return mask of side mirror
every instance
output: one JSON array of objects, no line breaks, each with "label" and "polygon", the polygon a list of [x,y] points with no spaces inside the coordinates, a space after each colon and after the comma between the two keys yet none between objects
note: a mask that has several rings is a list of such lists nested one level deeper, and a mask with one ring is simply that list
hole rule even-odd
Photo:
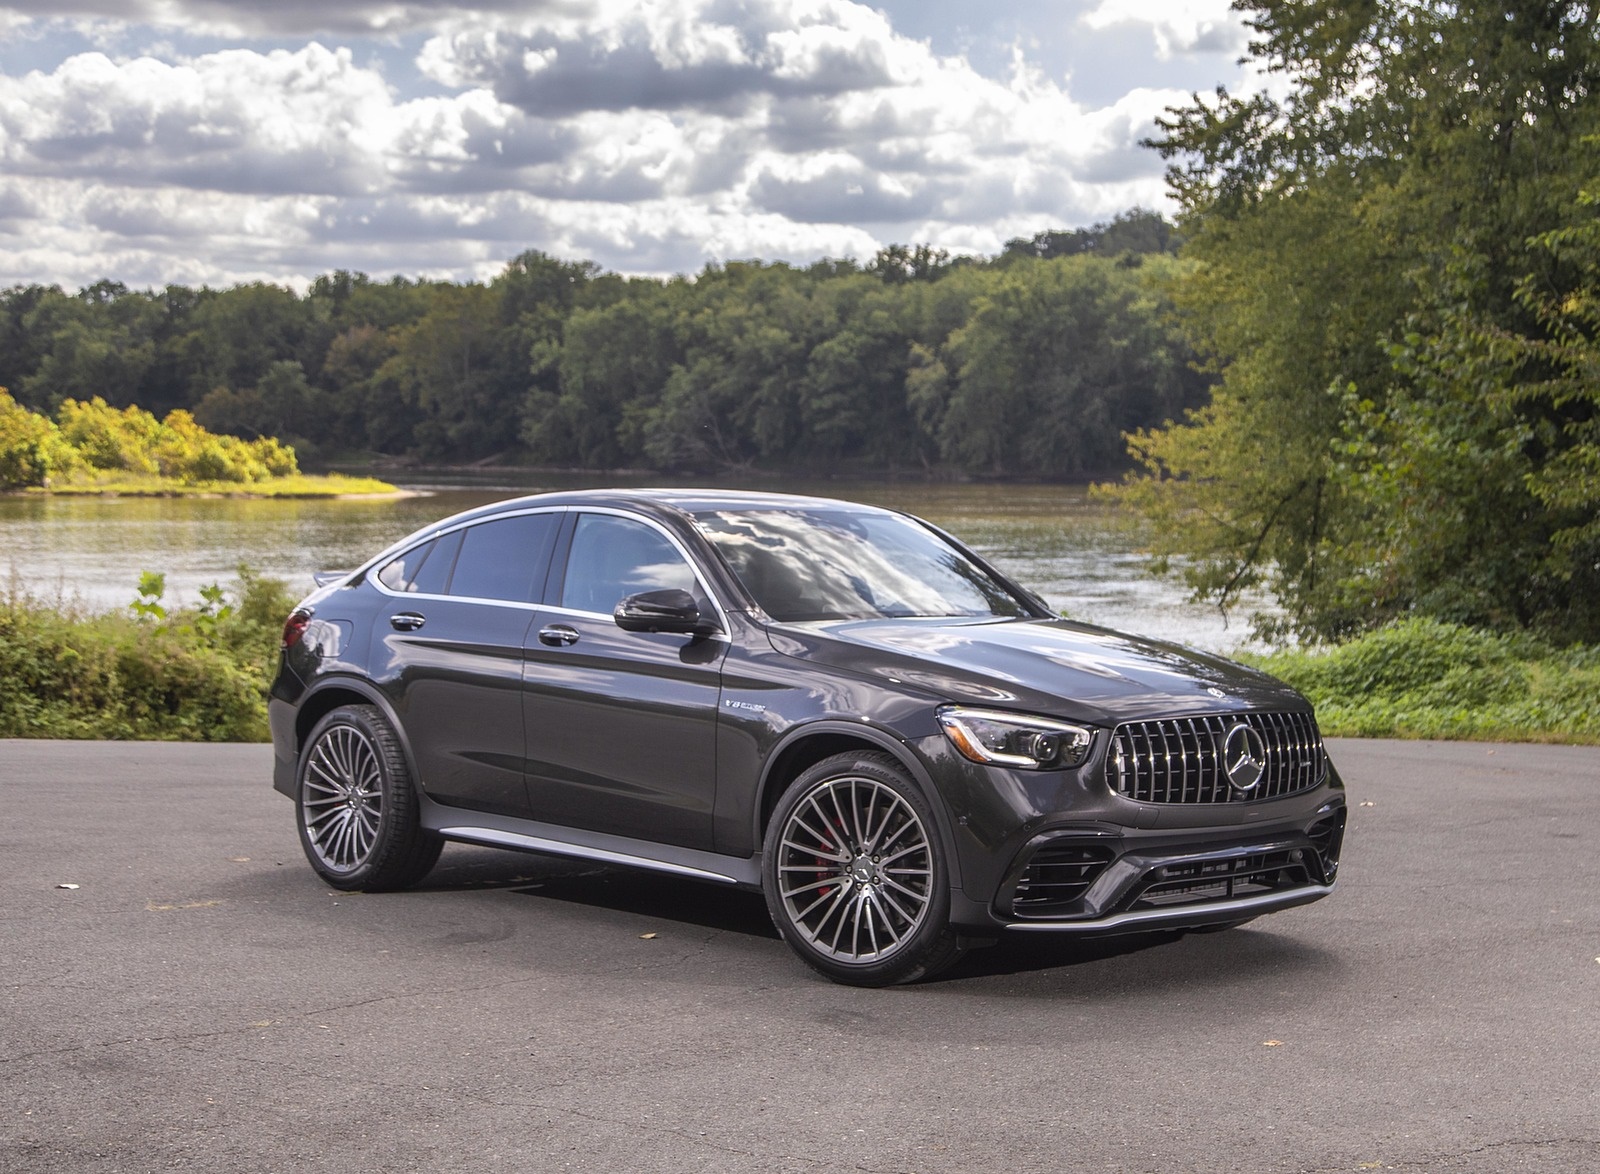
[{"label": "side mirror", "polygon": [[636,632],[705,635],[718,630],[715,623],[701,615],[693,595],[682,589],[672,588],[644,592],[628,596],[619,602],[613,613],[616,624],[625,631]]}]

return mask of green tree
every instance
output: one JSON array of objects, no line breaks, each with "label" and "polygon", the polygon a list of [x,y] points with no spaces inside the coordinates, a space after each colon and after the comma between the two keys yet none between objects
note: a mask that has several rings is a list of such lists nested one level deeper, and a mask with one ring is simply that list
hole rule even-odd
[{"label": "green tree", "polygon": [[207,429],[249,439],[268,437],[280,438],[314,454],[317,446],[309,437],[325,432],[320,398],[297,360],[281,360],[269,366],[255,387],[235,391],[225,387],[214,388],[194,408],[194,418]]},{"label": "green tree", "polygon": [[708,267],[698,277],[674,328],[684,357],[667,380],[658,406],[644,416],[646,457],[662,467],[708,469],[803,464],[810,452],[803,404],[808,366],[813,349],[829,336],[830,308],[815,295],[823,280],[785,265],[742,262]]},{"label": "green tree", "polygon": [[1171,223],[1160,213],[1136,208],[1090,227],[1071,230],[1044,230],[1029,238],[1016,238],[1007,242],[1000,259],[1004,262],[1017,258],[1049,259],[1085,254],[1114,257],[1126,254],[1142,255],[1177,251],[1179,239]]},{"label": "green tree", "polygon": [[156,354],[156,333],[163,317],[159,302],[149,295],[131,292],[119,284],[102,282],[71,298],[55,290],[46,291],[23,320],[23,329],[37,336],[42,352],[37,367],[20,381],[24,402],[52,410],[65,399],[100,397],[121,407],[136,402]]},{"label": "green tree", "polygon": [[265,283],[248,283],[214,293],[198,301],[187,314],[188,332],[181,344],[189,380],[189,402],[194,403],[217,387],[237,389],[256,387],[274,363],[293,360],[303,365],[314,360],[309,352],[314,350],[311,307],[289,289]]},{"label": "green tree", "polygon": [[[15,388],[20,395],[24,380],[36,371],[47,348],[39,332],[32,328],[30,317],[41,301],[50,296],[62,296],[58,287],[33,284],[13,286],[0,291],[0,387]],[[49,408],[48,404],[24,400],[25,405],[35,410]]]},{"label": "green tree", "polygon": [[1122,464],[1122,432],[1143,422],[1169,418],[1196,401],[1203,384],[1187,367],[1188,351],[1166,326],[1155,277],[1172,266],[1129,267],[1094,256],[1072,256],[1053,261],[1018,263],[1004,271],[977,300],[968,323],[951,335],[945,348],[953,378],[937,430],[941,451],[948,460],[973,472],[1069,477],[1113,471]]},{"label": "green tree", "polygon": [[809,462],[848,462],[880,469],[927,463],[933,453],[911,414],[906,385],[916,327],[919,298],[904,285],[887,285],[871,276],[845,274],[818,285],[814,296],[822,310],[826,333],[810,350],[801,389],[800,411]]},{"label": "green tree", "polygon": [[1210,404],[1178,425],[1137,434],[1132,447],[1143,468],[1125,492],[1154,522],[1158,553],[1183,556],[1195,590],[1224,602],[1257,583],[1276,591],[1301,633],[1336,637],[1415,610],[1457,623],[1554,626],[1568,638],[1600,635],[1564,626],[1577,583],[1549,558],[1557,537],[1573,526],[1534,491],[1547,467],[1573,445],[1586,408],[1575,399],[1516,392],[1546,379],[1518,373],[1494,340],[1517,337],[1536,347],[1553,339],[1529,292],[1567,285],[1549,237],[1593,217],[1575,198],[1593,151],[1582,143],[1600,113],[1593,99],[1600,63],[1595,10],[1585,4],[1547,2],[1516,6],[1375,0],[1354,7],[1275,0],[1239,4],[1254,28],[1253,58],[1280,77],[1285,98],[1216,96],[1173,112],[1157,145],[1174,163],[1168,173],[1195,268],[1176,296],[1196,341],[1221,379]]},{"label": "green tree", "polygon": [[560,345],[540,352],[557,371],[558,389],[536,384],[524,402],[521,437],[536,460],[598,468],[615,468],[638,461],[643,455],[647,419],[657,406],[671,371],[683,359],[674,334],[674,307],[683,294],[685,283],[630,282],[625,296],[606,305],[575,309],[563,324]]},{"label": "green tree", "polygon": [[488,286],[471,284],[434,286],[428,311],[417,321],[395,331],[395,353],[378,372],[378,379],[395,389],[417,416],[410,443],[414,451],[431,458],[456,459],[481,457],[498,451],[515,441],[517,390],[526,385],[525,360],[501,326],[500,290]]}]

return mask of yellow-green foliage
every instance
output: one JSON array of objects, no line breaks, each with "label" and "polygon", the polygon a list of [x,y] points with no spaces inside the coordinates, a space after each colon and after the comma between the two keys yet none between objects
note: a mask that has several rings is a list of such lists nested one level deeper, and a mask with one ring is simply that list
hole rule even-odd
[{"label": "yellow-green foliage", "polygon": [[205,588],[199,607],[167,609],[161,602],[163,576],[146,574],[141,580],[139,599],[123,614],[84,614],[13,593],[0,593],[0,737],[176,740],[187,741],[259,741],[267,739],[266,700],[283,618],[293,603],[283,582],[258,577],[242,567],[232,605],[219,587]]},{"label": "yellow-green foliage", "polygon": [[208,482],[249,483],[299,473],[293,450],[270,437],[252,441],[206,431],[187,410],[177,409],[158,422],[152,414],[135,406],[117,410],[97,396],[87,403],[69,399],[63,402],[59,415],[61,432],[93,468],[157,475],[187,484]]},{"label": "yellow-green foliage", "polygon": [[53,483],[49,492],[61,496],[112,495],[130,497],[233,496],[274,499],[302,499],[395,494],[398,490],[393,485],[373,478],[352,477],[334,473],[319,475],[295,474],[257,482],[180,482],[155,475],[139,476],[106,472],[70,483]]},{"label": "yellow-green foliage", "polygon": [[251,485],[300,474],[294,450],[271,437],[250,441],[205,430],[187,410],[174,410],[162,420],[135,405],[117,410],[97,396],[86,402],[70,399],[63,401],[56,422],[20,407],[0,388],[0,488],[38,487],[104,479],[106,474],[163,479],[185,485]]},{"label": "yellow-green foliage", "polygon": [[70,444],[66,442],[56,424],[18,405],[4,388],[0,388],[0,489],[47,484],[54,478],[70,474],[82,465],[82,460]]},{"label": "yellow-green foliage", "polygon": [[124,470],[154,475],[159,470],[152,453],[161,427],[152,414],[135,406],[120,410],[112,408],[99,396],[86,403],[71,399],[64,400],[58,413],[58,422],[61,434],[91,468],[105,470]]},{"label": "yellow-green foliage", "polygon": [[1600,648],[1553,649],[1529,637],[1503,635],[1423,618],[1410,618],[1327,650],[1289,650],[1262,657],[1243,657],[1300,689],[1314,702],[1322,731],[1329,735],[1520,741],[1600,742]]}]

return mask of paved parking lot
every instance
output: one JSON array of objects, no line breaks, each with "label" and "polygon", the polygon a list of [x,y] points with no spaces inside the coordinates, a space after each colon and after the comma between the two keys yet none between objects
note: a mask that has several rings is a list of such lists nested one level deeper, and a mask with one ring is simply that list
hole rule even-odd
[{"label": "paved parking lot", "polygon": [[1338,741],[1331,749],[1350,787],[1353,819],[1338,893],[1225,934],[1092,946],[1016,941],[974,954],[938,982],[881,992],[839,988],[811,975],[776,940],[759,897],[587,864],[452,846],[422,890],[379,896],[332,893],[302,863],[289,802],[270,790],[268,747],[0,742],[0,1171],[650,1171],[1594,1171],[1600,1158],[1600,749]]}]

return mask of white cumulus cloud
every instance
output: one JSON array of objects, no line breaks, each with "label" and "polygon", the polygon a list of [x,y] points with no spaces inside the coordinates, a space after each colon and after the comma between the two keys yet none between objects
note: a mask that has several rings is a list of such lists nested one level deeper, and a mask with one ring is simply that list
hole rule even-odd
[{"label": "white cumulus cloud", "polygon": [[[474,0],[473,4],[212,0],[13,0],[3,11],[99,16],[124,29],[40,68],[0,76],[0,281],[229,281],[269,277],[299,283],[335,267],[472,278],[528,247],[640,274],[696,271],[707,261],[751,256],[807,262],[821,255],[869,257],[883,243],[925,243],[958,251],[996,252],[1010,237],[1098,220],[1164,199],[1158,158],[1137,146],[1165,107],[1185,100],[1186,91],[1141,85],[1090,103],[1016,51],[1009,69],[992,73],[897,31],[883,11],[848,0]],[[1211,7],[1166,3],[1136,10],[1178,50],[1204,41]],[[247,32],[342,27],[413,29],[408,42],[325,35],[299,43],[248,43]],[[193,38],[193,27],[236,29],[246,43],[220,50]],[[1104,0],[1085,19],[1105,25],[1137,19]],[[59,25],[24,21],[20,37]]]},{"label": "white cumulus cloud", "polygon": [[1121,25],[1145,26],[1149,29],[1155,40],[1158,56],[1165,61],[1182,54],[1230,52],[1242,52],[1247,40],[1247,32],[1238,13],[1232,11],[1229,0],[1101,0],[1097,6],[1082,17],[1083,24],[1092,29],[1101,30]]}]

